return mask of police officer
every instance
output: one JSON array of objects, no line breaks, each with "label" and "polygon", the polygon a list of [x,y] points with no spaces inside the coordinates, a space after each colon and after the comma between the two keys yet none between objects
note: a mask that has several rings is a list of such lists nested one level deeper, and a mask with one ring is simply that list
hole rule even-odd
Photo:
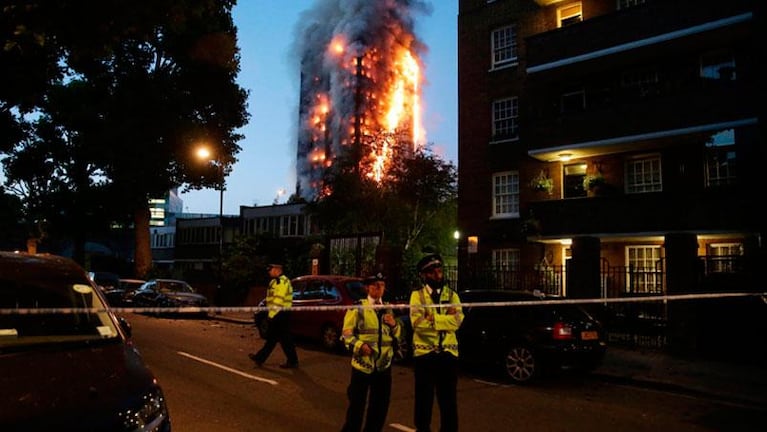
[{"label": "police officer", "polygon": [[[385,308],[382,298],[385,290],[385,278],[379,273],[373,276],[365,278],[363,282],[367,292],[367,298],[360,300],[358,307],[347,310],[344,320],[342,339],[345,345],[352,354],[351,362],[352,372],[347,391],[349,403],[342,432],[378,432],[382,430],[387,416],[390,400],[392,379],[391,374],[391,366],[394,353],[392,344],[401,336],[401,329],[390,308]],[[364,429],[361,429],[366,408],[367,414]]]},{"label": "police officer", "polygon": [[456,333],[462,322],[463,314],[458,294],[446,285],[443,276],[443,260],[439,254],[430,254],[425,256],[418,262],[416,267],[422,281],[421,288],[412,292],[410,299],[410,319],[413,327],[414,371],[415,378],[414,421],[418,432],[429,432],[431,428],[432,409],[435,394],[440,412],[440,432],[452,432],[458,430],[457,400],[458,354],[458,344]]},{"label": "police officer", "polygon": [[249,354],[249,358],[255,362],[257,366],[261,367],[277,344],[279,342],[287,361],[279,366],[283,368],[298,368],[297,354],[290,330],[290,309],[292,305],[293,289],[289,278],[283,274],[283,264],[275,263],[267,266],[268,273],[271,278],[267,292],[266,305],[269,309],[268,314],[269,323],[267,329],[266,342],[258,352]]}]

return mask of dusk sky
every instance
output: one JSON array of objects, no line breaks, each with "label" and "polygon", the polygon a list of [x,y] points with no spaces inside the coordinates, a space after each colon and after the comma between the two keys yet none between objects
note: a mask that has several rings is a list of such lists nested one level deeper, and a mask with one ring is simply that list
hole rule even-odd
[{"label": "dusk sky", "polygon": [[[240,0],[233,13],[241,51],[240,85],[250,92],[248,107],[251,117],[248,125],[240,131],[245,137],[240,143],[242,150],[237,156],[239,160],[227,180],[227,188],[224,194],[224,214],[239,214],[239,206],[260,206],[273,204],[280,189],[286,190],[279,200],[282,204],[295,190],[296,143],[298,115],[299,80],[300,72],[291,50],[295,42],[295,30],[302,13],[317,3],[335,0]],[[425,55],[423,116],[428,142],[433,144],[432,148],[440,157],[457,165],[457,28],[458,0],[432,0],[430,14],[415,14],[415,34],[429,49]],[[184,212],[217,214],[219,210],[219,191],[206,189],[181,194],[184,204]]]}]

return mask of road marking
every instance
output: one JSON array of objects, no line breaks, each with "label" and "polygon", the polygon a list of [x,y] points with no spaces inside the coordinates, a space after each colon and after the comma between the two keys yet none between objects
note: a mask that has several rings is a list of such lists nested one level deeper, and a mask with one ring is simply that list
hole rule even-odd
[{"label": "road marking", "polygon": [[266,383],[273,385],[278,385],[277,381],[260,377],[243,372],[211,361],[183,352],[179,351],[178,354],[197,361],[202,363],[210,365],[246,378]]},{"label": "road marking", "polygon": [[393,423],[388,426],[390,426],[395,429],[407,432],[416,432],[416,429],[413,429],[403,425],[397,423]]},{"label": "road marking", "polygon": [[474,379],[472,380],[476,382],[482,384],[493,386],[505,388],[505,387],[509,387],[508,385],[495,382],[477,379]]}]

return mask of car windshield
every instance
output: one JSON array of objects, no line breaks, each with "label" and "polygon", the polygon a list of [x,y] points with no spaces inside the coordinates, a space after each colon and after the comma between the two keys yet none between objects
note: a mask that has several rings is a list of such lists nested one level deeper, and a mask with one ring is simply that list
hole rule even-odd
[{"label": "car windshield", "polygon": [[0,314],[0,350],[11,347],[27,347],[41,344],[64,343],[100,340],[118,337],[118,332],[101,299],[94,291],[92,286],[81,281],[43,280],[27,280],[23,281],[0,278],[0,309],[11,310]]},{"label": "car windshield", "polygon": [[188,284],[184,282],[178,281],[160,281],[158,283],[159,291],[165,293],[195,293],[194,289]]}]

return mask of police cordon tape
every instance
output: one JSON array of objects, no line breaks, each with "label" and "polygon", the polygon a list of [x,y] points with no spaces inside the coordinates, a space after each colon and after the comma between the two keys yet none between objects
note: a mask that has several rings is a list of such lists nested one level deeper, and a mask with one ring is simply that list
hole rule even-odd
[{"label": "police cordon tape", "polygon": [[[760,297],[763,302],[767,303],[767,292],[741,292],[739,293],[707,293],[614,298],[562,299],[523,301],[483,302],[477,302],[454,304],[440,304],[418,305],[425,308],[482,307],[533,306],[555,304],[593,304],[622,303],[682,301],[686,300],[746,297]],[[281,310],[285,308],[271,308],[263,306],[245,306],[223,307],[211,306],[213,307],[125,307],[89,308],[0,308],[0,315],[66,314],[85,313],[101,313],[111,311],[117,313],[149,313],[158,314],[162,313],[193,314],[211,313],[218,314],[237,312],[249,312],[253,313],[271,310]],[[391,303],[379,305],[333,305],[311,306],[294,306],[289,309],[294,312],[309,311],[327,311],[365,308],[372,309],[408,309],[412,307],[407,303]]]}]

